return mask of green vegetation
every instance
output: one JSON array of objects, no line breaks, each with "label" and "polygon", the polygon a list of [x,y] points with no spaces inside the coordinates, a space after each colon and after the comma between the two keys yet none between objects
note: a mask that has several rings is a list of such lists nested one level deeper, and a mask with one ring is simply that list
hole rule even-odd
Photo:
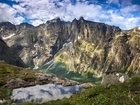
[{"label": "green vegetation", "polygon": [[94,74],[92,71],[93,70],[88,69],[86,73],[83,75],[87,78],[92,78]]},{"label": "green vegetation", "polygon": [[4,62],[0,62],[0,86],[2,86],[6,84],[6,81],[8,81],[12,79],[19,78],[23,79],[23,80],[28,81],[31,82],[29,81],[34,81],[36,79],[35,74],[34,76],[35,71],[27,69],[25,69],[11,65],[7,64]]},{"label": "green vegetation", "polygon": [[89,43],[83,40],[77,40],[75,43],[77,50],[81,50],[85,52],[86,51],[91,52],[95,50],[95,48],[93,44],[94,43]]},{"label": "green vegetation", "polygon": [[34,68],[34,61],[33,60],[29,60],[27,63],[28,66],[32,68]]},{"label": "green vegetation", "polygon": [[[21,103],[16,105],[140,105],[140,76],[135,76],[137,77],[133,77],[128,81],[124,83],[121,83],[107,87],[101,86],[103,85],[98,85],[94,87],[87,89],[82,93],[78,93],[74,95],[70,98],[69,99],[65,98],[61,100],[52,101],[40,104],[34,103]],[[34,73],[35,71],[24,69],[14,66],[7,64],[3,62],[0,62],[0,85],[1,83],[0,92],[0,99],[2,99],[9,100],[3,103],[0,103],[2,105],[11,105],[13,102],[10,98],[12,90],[13,89],[6,88],[2,88],[2,87],[6,82],[6,81],[11,79],[14,78],[21,78],[27,81],[32,81],[34,77]],[[62,62],[57,62],[57,63],[49,65],[50,67],[53,71],[63,75],[68,77],[72,77],[72,75],[77,75],[74,77],[80,77],[81,75],[77,73],[71,72],[67,72],[66,69],[67,71],[65,64],[60,63]],[[85,73],[84,79],[89,78],[91,75],[92,73],[89,69],[87,73]],[[54,65],[59,68],[59,71],[55,71]],[[63,71],[64,69],[65,71],[65,72]]]},{"label": "green vegetation", "polygon": [[[41,105],[140,105],[140,76],[136,76],[138,77],[133,77],[126,83],[122,83],[114,85],[112,85],[108,87],[104,87],[100,85],[94,87],[86,90],[82,93],[76,94],[71,97],[72,98],[67,99],[65,98],[61,100],[52,101],[45,103],[40,104]],[[17,105],[39,105],[39,104],[27,103],[24,103],[20,104]]]},{"label": "green vegetation", "polygon": [[11,94],[12,90],[13,89],[5,88],[0,88],[0,99],[6,99],[4,100],[10,99]]},{"label": "green vegetation", "polygon": [[8,64],[4,63],[6,62],[1,62],[0,60],[0,99],[10,99],[10,97],[12,89],[7,88],[3,88],[3,87],[6,83],[12,79],[20,78],[24,80],[29,82],[37,80],[36,79],[36,78],[34,74],[35,72],[32,70],[25,69],[18,67]]},{"label": "green vegetation", "polygon": [[100,84],[102,78],[97,78],[93,77],[93,73],[90,71],[88,71],[83,75],[77,72],[72,71],[68,70],[67,65],[66,67],[65,63],[59,62],[53,62],[52,64],[52,62],[48,64],[40,68],[39,67],[39,71],[50,73],[52,73],[66,78],[80,82],[91,82],[96,84]]},{"label": "green vegetation", "polygon": [[61,54],[58,58],[59,61],[64,62],[67,60],[65,55],[63,54]]}]

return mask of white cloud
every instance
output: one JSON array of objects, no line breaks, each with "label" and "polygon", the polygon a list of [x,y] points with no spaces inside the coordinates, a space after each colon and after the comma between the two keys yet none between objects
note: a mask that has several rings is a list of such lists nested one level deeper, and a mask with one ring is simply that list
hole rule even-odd
[{"label": "white cloud", "polygon": [[[24,19],[25,18],[31,21],[29,22],[36,26],[40,24],[44,23],[48,20],[55,19],[53,18],[59,17],[64,20],[67,21],[71,21],[75,18],[79,19],[80,16],[83,16],[85,19],[94,21],[103,22],[107,23],[111,25],[117,25],[124,29],[128,28],[132,28],[138,25],[138,24],[140,20],[140,15],[136,15],[136,16],[131,12],[136,12],[140,11],[140,6],[131,4],[130,0],[126,0],[128,1],[128,3],[124,3],[123,0],[107,0],[107,3],[109,4],[105,4],[99,5],[98,3],[90,4],[89,5],[89,1],[85,0],[76,0],[76,4],[74,5],[71,4],[71,0],[62,0],[60,3],[60,0],[12,0],[18,2],[18,4],[15,4],[11,7],[7,5],[5,4],[0,4],[2,5],[6,5],[2,11],[2,6],[0,6],[0,16],[1,14],[0,21],[1,21],[5,20],[10,21],[16,24],[22,22]],[[119,5],[119,7],[118,9],[105,9],[107,8],[104,6],[108,5],[107,7],[109,8],[109,7],[111,3]],[[17,15],[18,13],[18,17]]]},{"label": "white cloud", "polygon": [[133,28],[137,26],[140,20],[140,17],[132,17],[134,16],[129,17],[125,17],[118,12],[110,12],[109,11],[110,15],[108,15],[110,19],[110,21],[108,20],[105,22],[112,25],[116,25],[122,27],[124,29],[129,29]]},{"label": "white cloud", "polygon": [[37,26],[41,24],[45,23],[45,21],[37,20],[32,20],[31,23],[32,21],[32,25]]},{"label": "white cloud", "polygon": [[20,16],[16,16],[17,11],[13,8],[6,4],[4,4],[0,3],[0,22],[3,22],[8,21],[14,24],[18,24],[22,22],[24,19],[24,18]]},{"label": "white cloud", "polygon": [[108,5],[109,4],[114,3],[112,4],[117,4],[118,5],[119,4],[119,0],[107,0]]},{"label": "white cloud", "polygon": [[[86,19],[98,20],[97,19],[97,18],[101,13],[102,9],[103,8],[99,5],[90,4],[92,5],[85,4],[88,2],[82,3],[77,0],[77,1],[76,5],[72,5],[70,1],[71,0],[64,0],[61,2],[58,1],[60,0],[38,0],[36,3],[36,0],[16,0],[16,2],[20,2],[21,3],[17,6],[15,5],[12,7],[19,11],[19,13],[23,13],[27,18],[31,19],[31,23],[34,25],[36,25],[44,22],[48,20],[52,19],[56,17],[58,17],[62,18],[62,19],[67,21],[71,21],[75,18],[80,18],[78,17],[82,16]],[[58,5],[59,7],[59,8],[57,7]],[[34,20],[36,21],[33,21]]]},{"label": "white cloud", "polygon": [[132,5],[132,1],[134,0],[120,0],[121,6],[127,6]]},{"label": "white cloud", "polygon": [[86,19],[94,19],[98,17],[102,12],[102,7],[101,6],[92,4],[93,5],[89,5],[82,3],[78,3],[75,5],[70,5],[72,4],[68,5],[67,10],[70,14],[71,15],[72,15],[77,18],[80,18],[78,17],[82,16]]},{"label": "white cloud", "polygon": [[129,5],[131,6],[127,6],[121,9],[120,11],[126,13],[128,13],[136,11],[140,11],[140,6],[136,5]]},{"label": "white cloud", "polygon": [[25,12],[25,8],[22,7],[18,5],[13,5],[13,8],[19,12],[20,13],[24,13]]}]

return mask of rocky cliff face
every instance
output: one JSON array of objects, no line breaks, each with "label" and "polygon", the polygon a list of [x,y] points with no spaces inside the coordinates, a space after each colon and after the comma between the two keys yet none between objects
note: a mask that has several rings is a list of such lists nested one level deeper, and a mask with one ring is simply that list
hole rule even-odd
[{"label": "rocky cliff face", "polygon": [[27,67],[23,62],[20,57],[11,50],[1,38],[0,39],[0,62],[1,60],[6,62],[7,63],[18,66],[23,67]]},{"label": "rocky cliff face", "polygon": [[41,67],[41,66],[46,64],[43,69],[48,70],[53,68],[59,71],[58,65],[59,63],[63,64],[64,68],[61,65],[61,68],[71,71],[77,72],[83,75],[91,75],[97,77],[101,77],[103,72],[110,71],[114,71],[131,72],[140,73],[140,28],[135,28],[131,30],[125,31],[122,30],[118,27],[112,26],[102,23],[93,22],[85,20],[82,17],[78,20],[75,19],[71,22],[66,22],[62,21],[58,18],[50,21],[48,21],[44,24],[42,24],[37,27],[35,27],[26,23],[16,26],[9,23],[1,23],[0,28],[2,37],[5,41],[22,59],[28,66],[35,68]]}]

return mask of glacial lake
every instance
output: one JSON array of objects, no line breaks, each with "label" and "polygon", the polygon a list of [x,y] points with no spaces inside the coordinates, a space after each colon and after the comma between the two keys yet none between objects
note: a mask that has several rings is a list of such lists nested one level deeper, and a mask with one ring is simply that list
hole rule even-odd
[{"label": "glacial lake", "polygon": [[83,91],[85,89],[81,86],[83,85],[67,86],[65,86],[53,84],[49,84],[45,85],[39,85],[23,88],[18,88],[13,90],[12,94],[11,99],[16,100],[17,103],[26,102],[32,102],[41,103],[49,101],[54,100],[65,98],[69,98],[72,95],[76,93],[79,93]]}]

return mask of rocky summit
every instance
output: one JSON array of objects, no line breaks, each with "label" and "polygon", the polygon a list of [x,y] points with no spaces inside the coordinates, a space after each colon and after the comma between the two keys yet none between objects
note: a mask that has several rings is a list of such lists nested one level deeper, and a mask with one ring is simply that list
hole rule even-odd
[{"label": "rocky summit", "polygon": [[14,25],[8,22],[0,23],[0,34],[2,38],[12,50],[20,56],[24,63],[31,67],[35,69],[41,68],[43,70],[52,70],[57,71],[61,73],[60,69],[65,69],[66,73],[75,72],[87,76],[102,77],[103,72],[117,71],[129,73],[133,73],[140,74],[140,31],[139,27],[129,30],[122,30],[118,27],[96,22],[88,21],[81,17],[79,20],[75,19],[71,22],[67,22],[63,21],[59,18],[54,19],[47,22],[36,27],[33,26],[27,23],[23,23],[19,25]]}]

